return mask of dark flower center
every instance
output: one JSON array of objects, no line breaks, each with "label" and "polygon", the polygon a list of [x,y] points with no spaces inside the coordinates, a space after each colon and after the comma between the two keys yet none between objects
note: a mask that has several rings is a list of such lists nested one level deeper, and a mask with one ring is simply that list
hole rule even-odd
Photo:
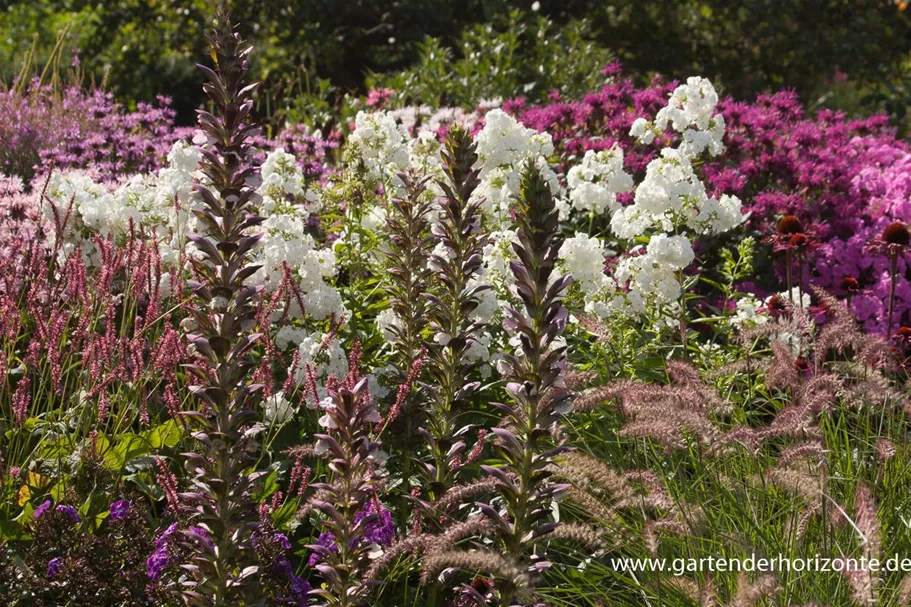
[{"label": "dark flower center", "polygon": [[802,233],[797,233],[792,235],[789,239],[789,246],[800,249],[805,248],[808,242],[807,236]]},{"label": "dark flower center", "polygon": [[911,234],[909,232],[906,224],[900,221],[895,221],[885,228],[882,235],[882,240],[890,244],[907,245],[911,242]]},{"label": "dark flower center", "polygon": [[803,232],[803,226],[799,218],[794,215],[786,215],[779,220],[776,229],[779,234],[786,235],[797,234]]},{"label": "dark flower center", "polygon": [[854,293],[860,290],[860,285],[856,278],[848,276],[844,278],[841,283],[841,289],[850,292]]},{"label": "dark flower center", "polygon": [[774,295],[768,299],[767,306],[771,311],[785,311],[786,307],[784,299],[778,295]]}]

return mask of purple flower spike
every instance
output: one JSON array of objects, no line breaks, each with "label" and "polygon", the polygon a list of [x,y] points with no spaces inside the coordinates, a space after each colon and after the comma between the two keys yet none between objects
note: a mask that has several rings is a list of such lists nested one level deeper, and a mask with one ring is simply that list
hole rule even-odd
[{"label": "purple flower spike", "polygon": [[158,549],[151,555],[147,558],[147,576],[153,581],[158,581],[160,578],[163,571],[170,562],[170,556],[167,551],[167,547],[165,546]]},{"label": "purple flower spike", "polygon": [[[320,546],[326,549],[326,552],[336,552],[338,549],[334,535],[330,532],[322,532],[318,538],[317,542],[317,546]],[[311,555],[308,561],[308,566],[313,567],[322,560],[322,556],[319,551],[314,551]]]},{"label": "purple flower spike", "polygon": [[282,533],[275,533],[273,537],[274,541],[284,550],[291,550],[291,544],[287,537]]},{"label": "purple flower spike", "polygon": [[309,593],[312,589],[311,585],[304,579],[294,574],[291,574],[290,589],[296,600],[298,607],[305,607],[308,603],[308,597]]},{"label": "purple flower spike", "polygon": [[354,520],[355,524],[372,514],[379,514],[378,518],[367,524],[364,529],[363,541],[383,545],[391,545],[395,535],[395,528],[390,511],[383,506],[379,501],[373,501],[368,504],[365,509],[357,513]]},{"label": "purple flower spike", "polygon": [[211,535],[205,528],[194,526],[189,528],[189,533],[193,535],[202,545],[204,545],[210,549],[214,549],[214,544],[211,537]]}]

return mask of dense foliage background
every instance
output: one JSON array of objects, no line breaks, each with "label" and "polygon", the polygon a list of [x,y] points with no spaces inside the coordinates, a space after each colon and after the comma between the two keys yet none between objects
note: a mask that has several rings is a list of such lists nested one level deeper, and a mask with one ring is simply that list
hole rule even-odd
[{"label": "dense foliage background", "polygon": [[[282,114],[291,98],[307,92],[332,105],[346,91],[365,92],[365,84],[409,80],[414,102],[464,104],[489,96],[513,96],[520,90],[538,101],[554,88],[564,93],[584,91],[586,75],[561,60],[567,58],[578,66],[614,54],[641,81],[653,74],[704,74],[722,90],[743,98],[781,87],[793,88],[812,106],[887,111],[902,119],[911,100],[907,79],[911,46],[911,16],[903,0],[683,0],[676,2],[644,2],[636,0],[543,0],[535,3],[498,0],[309,0],[293,3],[269,0],[236,0],[228,4],[258,53],[252,58],[255,78],[266,83],[257,102],[264,115]],[[193,121],[192,109],[203,102],[196,64],[206,53],[203,30],[218,4],[201,0],[119,0],[107,2],[37,0],[9,2],[0,16],[0,77],[7,81],[16,75],[34,43],[37,66],[58,54],[65,65],[78,55],[87,74],[106,83],[122,102],[152,101],[162,91],[172,96],[182,124]],[[61,46],[55,51],[58,32],[69,28]],[[474,87],[471,99],[462,91]]]}]

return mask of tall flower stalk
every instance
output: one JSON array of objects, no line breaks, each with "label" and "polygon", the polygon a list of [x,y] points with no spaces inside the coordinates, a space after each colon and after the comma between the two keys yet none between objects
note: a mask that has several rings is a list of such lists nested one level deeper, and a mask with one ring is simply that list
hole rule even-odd
[{"label": "tall flower stalk", "polygon": [[378,504],[377,497],[379,442],[373,438],[372,431],[379,419],[379,414],[367,391],[367,379],[360,379],[352,386],[356,378],[356,369],[337,391],[331,391],[322,404],[324,415],[319,422],[326,430],[326,434],[317,434],[317,452],[325,455],[330,472],[329,482],[312,484],[318,492],[311,505],[327,517],[321,523],[322,531],[317,544],[309,546],[313,553],[311,561],[326,583],[310,593],[322,599],[320,604],[330,607],[348,607],[364,604],[372,583],[362,577],[370,562],[370,555],[380,543],[389,544],[395,531],[390,521],[382,518],[389,513]]},{"label": "tall flower stalk", "polygon": [[[549,481],[555,456],[565,451],[566,447],[551,445],[549,431],[569,409],[572,395],[562,384],[566,362],[565,347],[555,343],[565,329],[568,313],[562,302],[562,295],[572,280],[571,276],[555,276],[554,271],[563,239],[559,233],[558,211],[549,188],[539,172],[530,164],[524,171],[515,211],[517,242],[512,246],[518,259],[509,263],[515,279],[514,290],[524,305],[524,310],[508,309],[504,327],[518,346],[515,352],[504,356],[503,374],[514,403],[498,406],[504,413],[501,426],[492,430],[498,439],[496,446],[504,465],[483,468],[498,479],[498,490],[505,513],[487,504],[481,508],[496,526],[505,552],[518,558],[531,559],[531,571],[541,570],[548,565],[539,555],[534,554],[533,545],[558,525],[552,520],[551,503],[561,498],[567,486]],[[508,582],[499,584],[502,604],[511,606],[515,590]]]},{"label": "tall flower stalk", "polygon": [[402,438],[396,442],[398,460],[401,462],[403,479],[410,480],[414,453],[419,447],[420,438],[415,434],[423,420],[418,392],[411,389],[419,378],[425,355],[424,333],[428,320],[427,300],[424,294],[428,291],[432,273],[428,263],[434,245],[430,230],[430,212],[433,200],[427,193],[426,180],[416,181],[411,175],[401,174],[405,192],[403,196],[392,200],[385,229],[389,239],[389,249],[386,255],[386,271],[388,275],[388,291],[394,320],[388,328],[394,348],[392,360],[395,368],[394,382],[400,387],[398,397],[386,417],[385,425]]},{"label": "tall flower stalk", "polygon": [[478,364],[466,356],[482,324],[472,320],[471,315],[479,303],[478,294],[489,287],[485,285],[470,286],[472,279],[477,276],[482,264],[483,243],[480,234],[480,201],[471,201],[472,196],[479,183],[476,147],[467,131],[454,127],[449,132],[442,154],[445,179],[438,182],[444,193],[440,203],[441,215],[433,230],[442,245],[442,251],[431,256],[431,262],[438,284],[437,293],[429,295],[429,317],[435,344],[429,351],[428,369],[432,379],[426,437],[431,445],[432,463],[428,468],[431,478],[430,497],[436,499],[451,486],[467,445],[459,437],[465,435],[469,428],[460,424],[460,415],[481,384],[470,379]]},{"label": "tall flower stalk", "polygon": [[[555,343],[565,329],[568,313],[562,302],[562,295],[572,280],[570,276],[555,276],[554,271],[563,239],[559,233],[558,212],[547,184],[533,165],[528,165],[523,173],[519,196],[514,210],[518,241],[512,245],[518,259],[509,264],[515,280],[513,291],[523,302],[522,310],[508,308],[504,326],[517,350],[505,355],[500,367],[513,402],[509,404],[493,404],[504,413],[500,425],[492,430],[500,466],[481,466],[495,481],[496,502],[478,505],[488,522],[484,533],[495,540],[491,550],[462,551],[444,550],[425,560],[425,580],[449,567],[470,571],[487,570],[493,577],[499,605],[512,605],[532,592],[538,573],[550,565],[536,545],[560,525],[552,517],[552,503],[562,498],[568,486],[550,481],[557,456],[568,448],[554,444],[551,434],[562,414],[568,411],[572,393],[564,387],[565,347]],[[467,584],[462,590],[479,604],[487,603]]]},{"label": "tall flower stalk", "polygon": [[201,404],[199,411],[185,412],[191,419],[196,452],[185,454],[195,491],[184,495],[185,507],[196,525],[184,538],[192,556],[182,567],[190,574],[181,591],[189,604],[208,605],[252,604],[262,599],[257,587],[256,556],[251,537],[260,523],[251,494],[261,473],[249,471],[257,460],[258,444],[250,428],[256,415],[253,409],[262,386],[249,381],[254,364],[249,353],[260,335],[247,333],[255,324],[256,306],[262,287],[245,284],[258,267],[247,263],[248,255],[261,237],[248,232],[264,220],[250,213],[258,198],[254,188],[259,171],[248,163],[252,137],[258,132],[248,124],[254,85],[245,85],[249,49],[222,12],[210,37],[214,69],[199,66],[209,80],[204,86],[215,112],[199,111],[199,124],[207,138],[200,167],[207,183],[194,187],[195,213],[203,230],[188,236],[202,254],[191,262],[200,281],[189,282],[199,305],[191,312],[198,329],[187,337],[203,362],[189,367],[196,380],[189,388]]},{"label": "tall flower stalk", "polygon": [[802,262],[800,250],[796,245],[801,242],[806,242],[806,237],[803,233],[804,229],[803,224],[798,217],[791,215],[786,215],[777,222],[775,233],[767,240],[773,244],[776,251],[784,249],[786,256],[785,268],[788,297],[790,302],[794,304],[793,285],[793,270],[795,250],[798,250],[797,255],[799,278],[798,299],[803,292],[802,267]]}]

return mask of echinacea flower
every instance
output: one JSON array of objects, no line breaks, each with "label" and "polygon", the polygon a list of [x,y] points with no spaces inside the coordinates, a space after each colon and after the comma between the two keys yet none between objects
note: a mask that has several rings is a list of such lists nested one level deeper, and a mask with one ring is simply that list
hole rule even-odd
[{"label": "echinacea flower", "polygon": [[911,247],[911,233],[908,229],[908,225],[901,221],[894,221],[884,228],[880,236],[867,243],[866,251],[881,254],[891,257],[900,255],[906,253]]},{"label": "echinacea flower", "polygon": [[784,215],[777,223],[773,234],[764,239],[765,243],[772,244],[775,252],[785,251],[798,253],[802,253],[818,244],[816,237],[817,230],[812,226],[805,226],[801,220],[795,215]]},{"label": "echinacea flower", "polygon": [[857,279],[850,276],[845,276],[840,285],[841,290],[842,290],[849,294],[858,294],[861,290],[860,285]]},{"label": "echinacea flower", "polygon": [[802,233],[797,233],[790,236],[788,240],[788,246],[789,246],[796,250],[801,251],[807,248],[810,242],[806,235]]},{"label": "echinacea flower", "polygon": [[908,226],[904,223],[900,221],[895,221],[885,228],[882,235],[882,240],[889,243],[906,246],[911,242],[911,234],[908,230]]},{"label": "echinacea flower", "polygon": [[911,344],[911,327],[905,326],[900,326],[893,336],[896,341],[903,344]]},{"label": "echinacea flower", "polygon": [[781,235],[788,236],[804,232],[802,221],[797,216],[793,215],[784,215],[778,222],[776,226],[776,232]]},{"label": "echinacea flower", "polygon": [[782,297],[781,295],[776,294],[769,297],[765,303],[764,310],[768,312],[771,317],[776,319],[788,313],[789,311],[786,301],[786,297]]},{"label": "echinacea flower", "polygon": [[911,233],[908,229],[908,225],[901,221],[894,221],[885,228],[880,237],[869,242],[866,247],[867,252],[883,254],[889,258],[890,265],[889,272],[890,284],[887,319],[887,336],[892,334],[895,293],[898,270],[898,258],[905,255],[911,248]]}]

